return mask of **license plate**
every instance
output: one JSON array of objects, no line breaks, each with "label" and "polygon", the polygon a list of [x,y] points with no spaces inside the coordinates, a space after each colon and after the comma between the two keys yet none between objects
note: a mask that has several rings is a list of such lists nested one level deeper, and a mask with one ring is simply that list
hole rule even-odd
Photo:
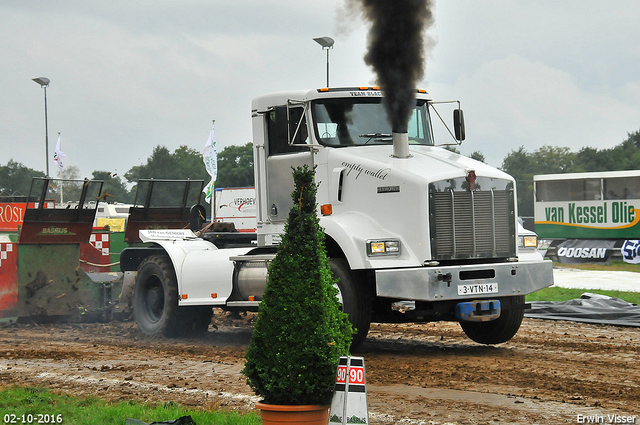
[{"label": "license plate", "polygon": [[458,296],[474,295],[483,294],[498,293],[498,283],[483,283],[481,284],[473,284],[457,285]]}]

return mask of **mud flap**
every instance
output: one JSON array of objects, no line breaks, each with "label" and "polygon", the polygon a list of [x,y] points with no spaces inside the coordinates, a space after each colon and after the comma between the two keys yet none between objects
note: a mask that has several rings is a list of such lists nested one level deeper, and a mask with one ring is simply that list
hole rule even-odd
[{"label": "mud flap", "polygon": [[495,320],[500,317],[501,311],[501,304],[499,300],[476,300],[478,301],[462,302],[457,304],[455,308],[455,316],[457,320],[462,321],[482,322]]}]

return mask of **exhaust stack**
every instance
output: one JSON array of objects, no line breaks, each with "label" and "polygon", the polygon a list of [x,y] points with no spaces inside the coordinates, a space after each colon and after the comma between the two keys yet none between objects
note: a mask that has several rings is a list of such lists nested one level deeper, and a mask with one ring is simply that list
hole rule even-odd
[{"label": "exhaust stack", "polygon": [[401,158],[405,159],[410,157],[409,149],[408,132],[392,132],[393,152],[392,156],[396,158]]}]

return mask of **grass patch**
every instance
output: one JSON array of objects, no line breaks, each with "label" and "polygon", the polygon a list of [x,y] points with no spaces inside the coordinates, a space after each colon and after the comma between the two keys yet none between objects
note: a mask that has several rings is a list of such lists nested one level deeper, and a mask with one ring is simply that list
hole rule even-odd
[{"label": "grass patch", "polygon": [[621,299],[633,304],[640,304],[640,292],[629,292],[605,290],[593,289],[578,289],[572,288],[550,287],[535,292],[526,296],[526,302],[537,301],[566,301],[579,298],[582,294],[586,292],[605,295]]},{"label": "grass patch", "polygon": [[[566,301],[579,298],[582,294],[586,292],[610,296],[621,299],[633,304],[640,304],[640,292],[628,292],[607,290],[591,289],[581,289],[554,287],[550,287],[535,292],[526,296],[526,301]],[[584,270],[609,271],[617,271],[640,272],[640,264],[631,264],[621,261],[611,261],[611,263],[606,265],[590,264],[569,264],[554,262],[553,268],[568,268]],[[640,275],[639,273],[638,278],[640,281]]]},{"label": "grass patch", "polygon": [[47,388],[21,387],[13,387],[1,388],[0,393],[0,424],[11,423],[11,419],[16,418],[16,423],[21,423],[24,415],[24,422],[32,418],[31,423],[66,424],[80,425],[113,424],[124,424],[129,417],[149,423],[156,421],[166,421],[189,415],[199,425],[259,425],[261,421],[259,415],[254,413],[242,414],[235,412],[210,412],[199,410],[188,409],[173,402],[163,403],[143,404],[132,401],[123,401],[116,403],[108,403],[96,397],[77,397],[52,393]]},{"label": "grass patch", "polygon": [[593,264],[570,264],[555,262],[553,262],[553,268],[569,268],[585,270],[608,271],[623,271],[636,272],[640,273],[640,264],[632,264],[621,261],[611,261],[610,264],[605,265]]}]

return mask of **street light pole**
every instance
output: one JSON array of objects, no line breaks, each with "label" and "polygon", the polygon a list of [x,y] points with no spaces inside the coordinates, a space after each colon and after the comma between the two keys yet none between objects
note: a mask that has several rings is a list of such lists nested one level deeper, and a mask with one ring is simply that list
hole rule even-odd
[{"label": "street light pole", "polygon": [[326,63],[327,69],[326,73],[327,75],[327,89],[330,85],[329,80],[329,76],[330,72],[329,71],[330,67],[329,60],[329,50],[327,47],[326,51],[327,57],[327,65]]},{"label": "street light pole", "polygon": [[314,38],[314,39],[317,43],[321,45],[323,50],[327,49],[327,69],[326,73],[327,79],[327,87],[329,87],[329,49],[332,49],[334,44],[334,40],[332,38],[328,37],[324,36],[326,37]]},{"label": "street light pole", "polygon": [[44,77],[39,77],[32,80],[39,84],[44,90],[44,95],[45,117],[45,131],[46,169],[46,177],[49,177],[49,160],[48,127],[47,104],[47,99],[46,90],[49,85],[50,81],[48,78]]}]

